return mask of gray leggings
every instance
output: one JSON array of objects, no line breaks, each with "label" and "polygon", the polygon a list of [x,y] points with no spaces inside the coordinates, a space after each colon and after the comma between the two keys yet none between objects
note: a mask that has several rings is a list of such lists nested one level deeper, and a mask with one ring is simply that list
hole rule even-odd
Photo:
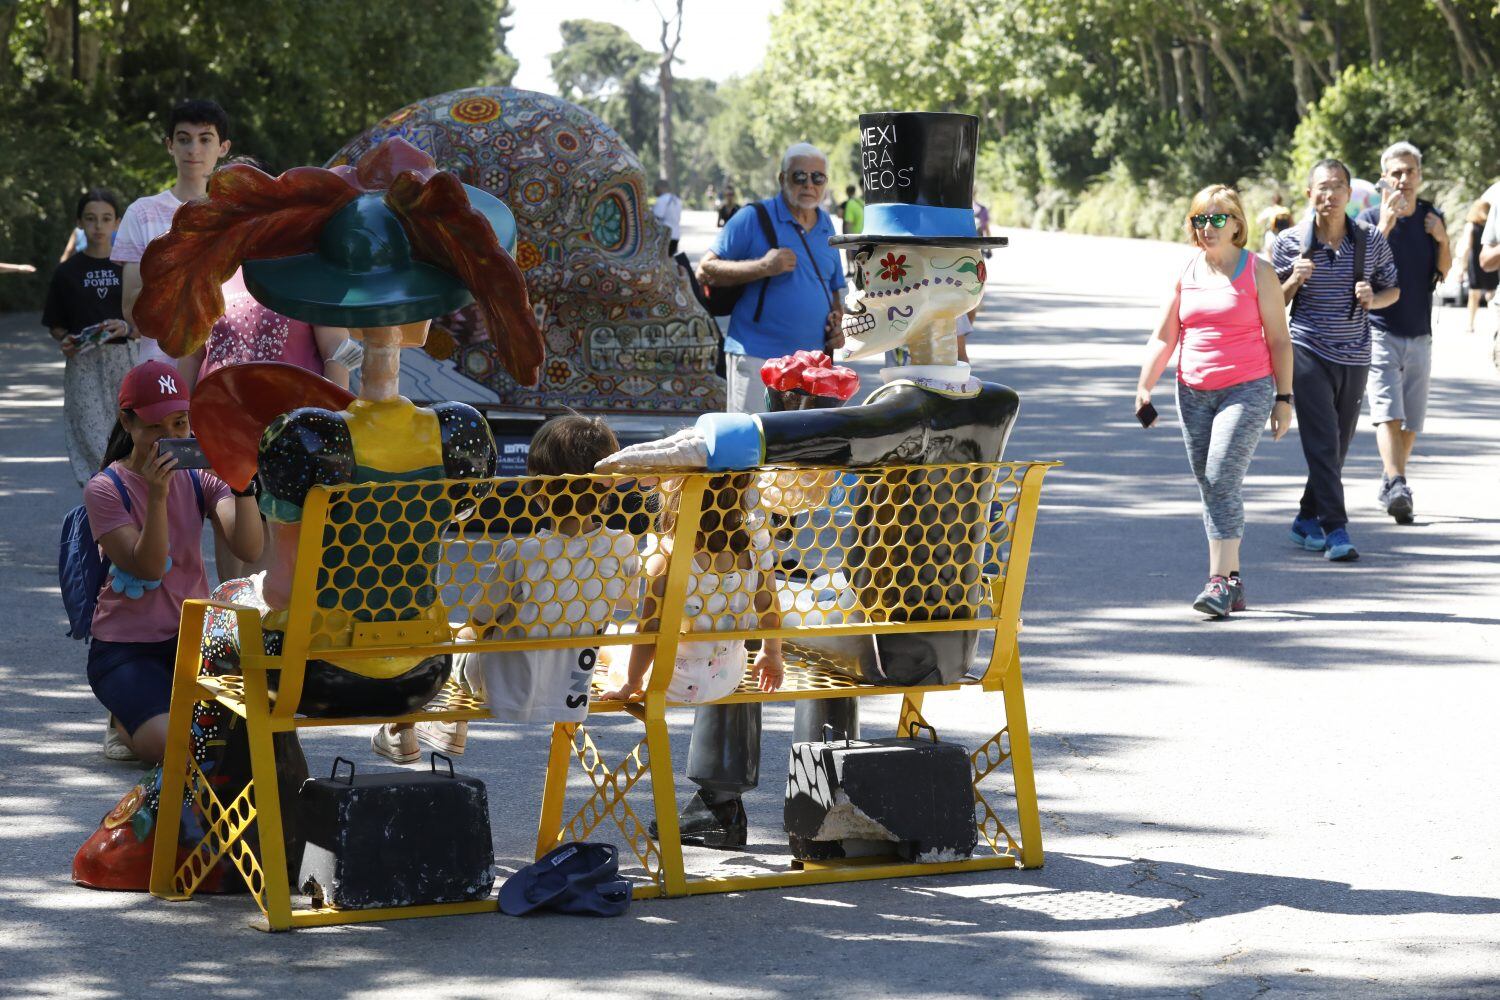
[{"label": "gray leggings", "polygon": [[1273,407],[1275,390],[1274,377],[1268,376],[1216,390],[1198,390],[1177,382],[1177,400],[1181,427],[1191,467],[1198,483],[1204,508],[1204,522],[1208,537],[1215,540],[1237,539],[1243,536],[1244,516],[1241,488],[1250,460]]}]

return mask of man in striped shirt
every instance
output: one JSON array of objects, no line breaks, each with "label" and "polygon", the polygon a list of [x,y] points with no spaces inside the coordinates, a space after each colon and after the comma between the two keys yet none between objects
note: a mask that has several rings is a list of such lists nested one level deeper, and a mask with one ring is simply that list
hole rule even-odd
[{"label": "man in striped shirt", "polygon": [[[1342,469],[1356,427],[1371,362],[1370,310],[1388,307],[1400,298],[1396,267],[1389,245],[1377,229],[1349,218],[1346,212],[1351,193],[1351,175],[1343,162],[1327,158],[1313,167],[1307,191],[1312,215],[1312,240],[1307,239],[1307,223],[1284,230],[1273,247],[1272,262],[1283,285],[1284,299],[1292,305],[1290,326],[1295,358],[1293,387],[1294,407],[1309,476],[1291,532],[1295,543],[1335,561],[1353,561],[1359,556],[1348,535]],[[1363,257],[1361,273],[1355,274],[1356,257]]]}]

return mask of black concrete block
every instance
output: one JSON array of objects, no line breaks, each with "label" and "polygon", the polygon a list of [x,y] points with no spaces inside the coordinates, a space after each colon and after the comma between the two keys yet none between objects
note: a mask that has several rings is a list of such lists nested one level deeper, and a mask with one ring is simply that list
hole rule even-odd
[{"label": "black concrete block", "polygon": [[494,879],[494,861],[486,793],[482,781],[445,771],[383,771],[308,780],[300,787],[298,818],[307,842],[297,886],[339,908],[360,909],[477,900],[491,893]]},{"label": "black concrete block", "polygon": [[895,738],[868,741],[798,742],[791,750],[783,821],[794,857],[810,861],[850,856],[893,853],[910,860],[929,861],[955,860],[971,855],[977,843],[971,762],[967,750],[956,744],[917,739]]}]

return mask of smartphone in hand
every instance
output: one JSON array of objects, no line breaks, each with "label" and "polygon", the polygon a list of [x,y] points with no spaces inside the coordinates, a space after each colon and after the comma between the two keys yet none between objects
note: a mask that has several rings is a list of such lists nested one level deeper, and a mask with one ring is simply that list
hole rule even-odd
[{"label": "smartphone in hand", "polygon": [[194,438],[171,439],[165,438],[158,440],[157,444],[159,452],[173,456],[176,460],[179,468],[194,469],[211,469],[211,464],[204,454],[198,441]]},{"label": "smartphone in hand", "polygon": [[1136,412],[1136,416],[1143,428],[1149,428],[1158,418],[1158,412],[1152,403],[1148,401],[1141,406]]}]

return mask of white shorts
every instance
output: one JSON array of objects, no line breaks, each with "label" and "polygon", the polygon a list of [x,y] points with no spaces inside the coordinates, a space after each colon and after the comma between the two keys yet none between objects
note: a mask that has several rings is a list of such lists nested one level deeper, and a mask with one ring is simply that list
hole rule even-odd
[{"label": "white shorts", "polygon": [[726,413],[763,413],[767,411],[767,404],[765,386],[760,376],[761,368],[767,359],[748,355],[728,353],[725,357],[726,379]]}]

